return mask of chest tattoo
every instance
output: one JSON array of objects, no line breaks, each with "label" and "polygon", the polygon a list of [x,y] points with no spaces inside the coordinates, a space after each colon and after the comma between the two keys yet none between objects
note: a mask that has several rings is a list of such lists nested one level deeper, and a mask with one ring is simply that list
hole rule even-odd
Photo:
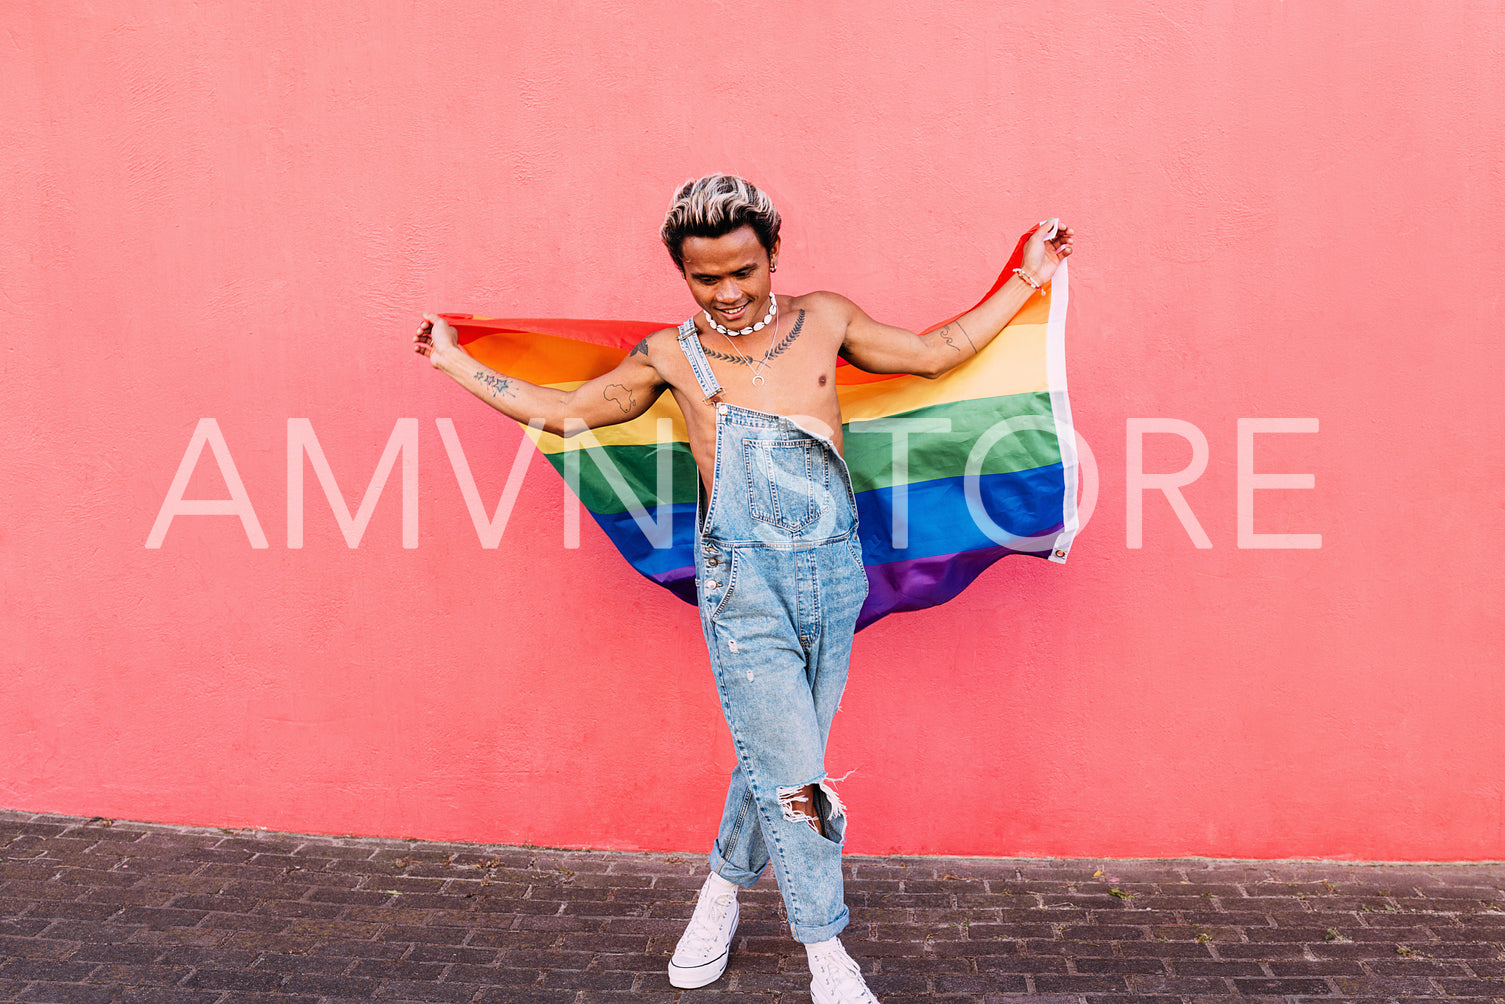
[{"label": "chest tattoo", "polygon": [[[805,318],[805,310],[801,309],[791,330],[770,349],[767,355],[767,360],[771,361],[790,347],[800,335]],[[722,361],[744,366],[751,365],[746,358],[722,352],[707,347],[703,350],[707,356]]]}]

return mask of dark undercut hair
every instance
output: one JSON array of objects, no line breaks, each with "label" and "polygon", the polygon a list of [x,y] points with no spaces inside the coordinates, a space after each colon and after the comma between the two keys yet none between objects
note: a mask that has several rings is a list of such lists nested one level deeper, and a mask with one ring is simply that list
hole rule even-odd
[{"label": "dark undercut hair", "polygon": [[745,225],[752,228],[765,251],[770,253],[779,235],[780,217],[769,196],[744,179],[733,175],[712,174],[688,181],[675,192],[661,230],[661,237],[677,268],[682,272],[684,268],[682,246],[685,239],[692,236],[713,238],[723,236]]}]

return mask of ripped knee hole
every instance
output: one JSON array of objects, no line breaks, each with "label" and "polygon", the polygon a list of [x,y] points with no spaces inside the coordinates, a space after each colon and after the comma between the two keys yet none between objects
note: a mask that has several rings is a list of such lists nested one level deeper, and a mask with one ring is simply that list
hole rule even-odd
[{"label": "ripped knee hole", "polygon": [[835,789],[831,778],[826,777],[815,782],[792,786],[779,786],[776,791],[779,806],[785,819],[792,822],[805,822],[815,833],[824,835],[818,813],[807,790],[817,790],[824,796],[827,803],[826,819],[835,819],[845,815],[845,807]]}]

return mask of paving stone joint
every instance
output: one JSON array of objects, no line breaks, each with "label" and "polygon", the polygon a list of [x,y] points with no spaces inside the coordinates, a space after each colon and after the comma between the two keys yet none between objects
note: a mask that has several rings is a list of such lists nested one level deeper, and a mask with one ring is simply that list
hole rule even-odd
[{"label": "paving stone joint", "polygon": [[[332,837],[121,822],[0,810],[0,1001],[195,1004],[402,1002],[808,1004],[809,977],[802,949],[791,940],[771,876],[742,895],[742,917],[727,974],[707,989],[671,989],[664,970],[703,876],[704,857]],[[1206,1004],[1210,1002],[1505,1001],[1505,868],[1498,864],[1375,864],[1331,861],[1075,860],[848,856],[845,862],[852,922],[842,939],[884,1004],[926,1001],[990,1004]]]}]

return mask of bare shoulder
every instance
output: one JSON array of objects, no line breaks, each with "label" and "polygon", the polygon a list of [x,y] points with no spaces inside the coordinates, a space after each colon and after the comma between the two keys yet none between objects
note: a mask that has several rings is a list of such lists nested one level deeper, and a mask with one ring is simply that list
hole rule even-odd
[{"label": "bare shoulder", "polygon": [[854,317],[862,315],[860,309],[847,297],[831,291],[817,290],[790,298],[792,307],[806,314],[806,324],[811,329],[828,333],[839,340],[844,338],[846,330]]},{"label": "bare shoulder", "polygon": [[618,370],[634,371],[639,378],[658,386],[676,386],[684,382],[684,371],[688,366],[678,342],[679,331],[677,327],[665,327],[652,332],[639,340],[630,350],[618,366]]},{"label": "bare shoulder", "polygon": [[855,304],[845,296],[831,291],[817,290],[789,298],[793,306],[821,318],[845,318],[857,309]]},{"label": "bare shoulder", "polygon": [[663,353],[676,347],[678,328],[667,327],[655,331],[642,338],[632,347],[624,361],[628,363],[645,363],[650,366],[655,366],[663,357]]}]

